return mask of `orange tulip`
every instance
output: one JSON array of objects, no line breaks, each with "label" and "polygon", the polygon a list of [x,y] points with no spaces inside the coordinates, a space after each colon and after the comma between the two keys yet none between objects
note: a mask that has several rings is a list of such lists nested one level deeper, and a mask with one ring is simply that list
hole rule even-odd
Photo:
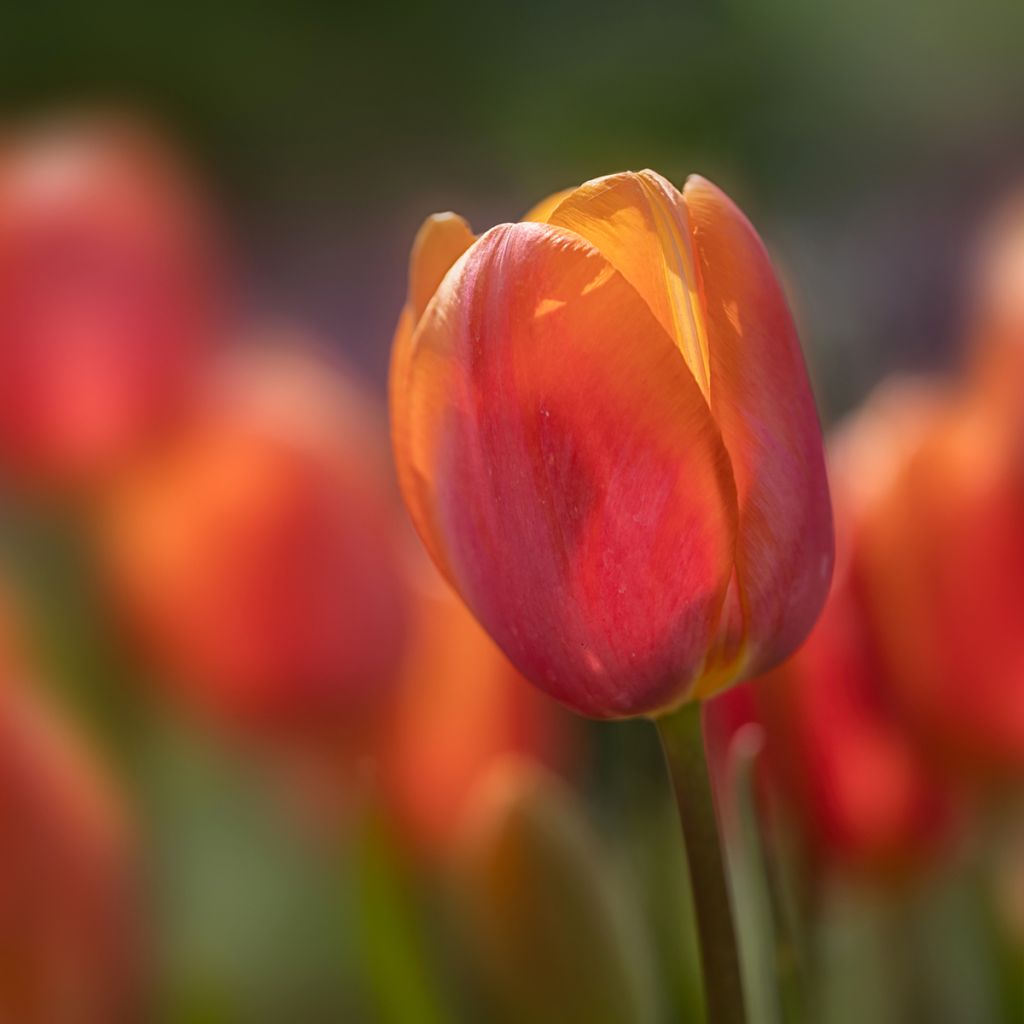
[{"label": "orange tulip", "polygon": [[1024,449],[1024,192],[1019,191],[1004,199],[993,212],[985,225],[975,248],[973,270],[973,286],[970,293],[969,358],[972,384],[983,398],[1005,416],[1009,427],[1016,431]]},{"label": "orange tulip", "polygon": [[123,122],[82,120],[48,125],[0,138],[0,462],[7,472],[45,483],[76,481],[109,468],[167,420],[182,402],[200,353],[210,339],[217,302],[208,225],[190,182],[161,144],[141,128]]},{"label": "orange tulip", "polygon": [[351,381],[317,361],[282,351],[254,349],[229,361],[211,387],[204,409],[169,445],[125,477],[107,498],[101,517],[101,548],[112,586],[152,663],[184,689],[194,704],[224,721],[258,732],[331,731],[376,709],[396,678],[401,660],[405,607],[395,548],[395,511],[385,474],[386,460],[373,412]]},{"label": "orange tulip", "polygon": [[138,907],[133,877],[133,846],[122,810],[109,783],[77,736],[28,683],[5,650],[0,668],[0,1019],[28,1024],[52,1024],[56,1021],[106,1024],[139,1020],[141,986]]},{"label": "orange tulip", "polygon": [[408,301],[397,331],[391,373],[393,441],[403,495],[422,540],[448,580],[523,674],[571,708],[598,719],[661,712],[780,661],[804,638],[824,600],[832,565],[831,519],[818,421],[792,319],[760,240],[738,209],[714,185],[693,176],[681,192],[652,171],[600,178],[542,204],[525,223],[500,225],[476,239],[463,221],[450,213],[427,220],[413,248]]},{"label": "orange tulip", "polygon": [[1020,775],[1024,769],[1024,478],[1017,458],[1020,439],[1007,431],[997,407],[978,401],[962,401],[945,409],[906,460],[863,526],[863,584],[901,708],[953,767],[975,775]]},{"label": "orange tulip", "polygon": [[552,768],[567,767],[567,748],[574,745],[575,731],[562,708],[529,687],[473,618],[432,572],[421,580],[416,626],[381,759],[382,783],[399,829],[417,850],[429,855],[445,855],[460,834],[472,796],[485,772],[508,755]]}]

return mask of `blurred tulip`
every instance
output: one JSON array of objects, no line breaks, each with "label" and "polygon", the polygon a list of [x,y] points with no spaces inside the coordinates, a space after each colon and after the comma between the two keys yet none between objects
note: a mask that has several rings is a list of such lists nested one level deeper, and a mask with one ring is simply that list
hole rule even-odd
[{"label": "blurred tulip", "polygon": [[512,757],[496,763],[480,782],[462,845],[461,869],[455,883],[462,898],[468,936],[486,978],[496,987],[498,1020],[539,1024],[585,1021],[589,1024],[643,1024],[656,1018],[652,980],[642,948],[642,933],[634,928],[601,851],[600,841],[590,828],[571,792],[533,763]]},{"label": "blurred tulip", "polygon": [[372,409],[352,381],[322,362],[279,348],[253,348],[229,358],[214,377],[203,410],[160,452],[125,476],[108,496],[100,517],[102,554],[114,591],[152,664],[184,691],[193,704],[243,731],[279,736],[359,730],[380,706],[396,681],[402,658],[406,608],[395,548],[397,505],[389,493],[383,435]]},{"label": "blurred tulip", "polygon": [[484,773],[497,761],[511,754],[554,768],[567,768],[578,739],[574,721],[557,704],[528,686],[480,626],[427,565],[419,592],[417,623],[382,758],[383,784],[401,830],[417,849],[429,855],[448,854],[464,820],[470,798]]},{"label": "blurred tulip", "polygon": [[1018,435],[1024,456],[1024,191],[1019,190],[999,203],[984,225],[974,251],[973,280],[969,329],[971,346],[969,352],[973,382],[987,402],[997,407]]},{"label": "blurred tulip", "polygon": [[1024,476],[1017,471],[1016,442],[992,405],[965,400],[947,408],[901,466],[891,486],[866,519],[863,528],[863,588],[891,675],[894,697],[902,710],[951,766],[973,775],[1020,775],[1024,770]]},{"label": "blurred tulip", "polygon": [[837,567],[830,594],[823,613],[801,650],[776,670],[711,702],[707,710],[720,761],[731,739],[750,723],[760,725],[759,738],[764,745],[761,780],[768,790],[770,808],[773,794],[801,828],[818,860],[877,875],[902,872],[920,865],[949,836],[955,813],[951,790],[900,713],[895,682],[885,660],[860,580],[860,534],[863,519],[886,493],[908,453],[913,452],[926,434],[941,399],[932,389],[912,383],[891,385],[872,399],[830,446],[831,486],[837,518]]},{"label": "blurred tulip", "polygon": [[14,667],[6,651],[0,669],[0,1019],[21,1024],[117,1024],[138,1021],[142,961],[132,845],[123,815],[110,786],[79,739]]},{"label": "blurred tulip", "polygon": [[126,121],[81,119],[42,125],[0,136],[0,463],[9,474],[46,483],[76,482],[104,471],[167,421],[184,399],[199,355],[215,330],[218,304],[209,226],[191,183],[166,148],[144,128]]},{"label": "blurred tulip", "polygon": [[832,564],[832,528],[818,421],[792,320],[761,242],[738,209],[712,184],[692,176],[681,193],[653,171],[599,178],[538,209],[545,221],[500,225],[475,240],[465,222],[449,213],[427,220],[413,248],[408,301],[397,331],[391,373],[392,432],[402,491],[420,535],[435,561],[486,629],[525,675],[574,710],[599,718],[658,713],[778,662],[804,638],[824,600]]}]

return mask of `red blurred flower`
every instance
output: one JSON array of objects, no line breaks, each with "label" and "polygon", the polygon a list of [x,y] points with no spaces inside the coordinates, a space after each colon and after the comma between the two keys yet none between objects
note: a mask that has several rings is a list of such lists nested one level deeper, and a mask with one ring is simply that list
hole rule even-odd
[{"label": "red blurred flower", "polygon": [[351,381],[325,363],[287,351],[259,348],[234,355],[214,378],[202,411],[164,448],[124,477],[108,497],[101,515],[102,551],[114,590],[152,663],[196,704],[224,722],[258,733],[333,733],[349,724],[354,728],[378,708],[397,677],[402,657],[406,597],[396,564],[394,517],[397,511],[389,489],[382,433],[371,407]]},{"label": "red blurred flower", "polygon": [[792,319],[759,238],[738,209],[714,185],[694,176],[681,192],[652,171],[600,178],[541,204],[524,223],[498,226],[475,240],[465,222],[449,214],[427,220],[413,249],[408,302],[397,331],[391,377],[393,441],[404,498],[430,555],[487,630],[526,676],[575,710],[599,718],[658,713],[781,660],[805,637],[824,599],[832,564],[831,521],[818,422]]},{"label": "red blurred flower", "polygon": [[76,481],[109,468],[168,418],[182,402],[199,354],[214,334],[218,303],[209,225],[189,179],[161,143],[141,126],[122,121],[79,119],[11,132],[0,138],[0,463],[7,472],[46,483]]},{"label": "red blurred flower", "polygon": [[14,667],[9,651],[0,652],[0,1018],[21,1024],[52,1024],[61,1020],[80,1024],[125,1024],[139,1019],[142,960],[133,845],[116,794],[80,740]]}]

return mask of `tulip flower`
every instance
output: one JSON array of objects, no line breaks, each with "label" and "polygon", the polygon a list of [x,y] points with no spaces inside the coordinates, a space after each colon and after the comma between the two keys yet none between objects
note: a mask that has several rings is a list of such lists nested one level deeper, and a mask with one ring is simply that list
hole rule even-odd
[{"label": "tulip flower", "polygon": [[429,857],[447,857],[460,834],[474,790],[492,764],[514,754],[526,762],[557,769],[566,767],[577,734],[568,715],[554,702],[529,687],[479,625],[426,564],[418,575],[416,623],[383,745],[381,760],[382,784],[400,830],[416,850]]},{"label": "tulip flower", "polygon": [[38,126],[0,136],[0,468],[23,483],[66,484],[92,478],[132,452],[172,417],[185,399],[199,357],[209,341],[219,313],[209,225],[191,182],[162,144],[144,129],[126,122],[81,119]]},{"label": "tulip flower", "polygon": [[945,409],[905,461],[863,525],[863,583],[900,707],[952,769],[976,777],[1019,777],[1024,770],[1024,534],[1024,476],[1019,467],[1019,440],[1007,427],[997,407],[967,398]]},{"label": "tulip flower", "polygon": [[1000,202],[984,224],[974,250],[969,298],[969,365],[971,384],[1006,416],[1012,428],[1024,435],[1024,282],[1024,192],[1018,191]]},{"label": "tulip flower", "polygon": [[766,670],[793,652],[812,626],[827,592],[833,557],[831,514],[818,420],[792,318],[763,246],[749,222],[720,190],[695,176],[680,191],[651,170],[598,178],[542,202],[521,223],[500,225],[476,238],[463,220],[449,213],[427,220],[413,246],[407,302],[396,332],[390,379],[393,443],[402,494],[422,540],[439,569],[522,674],[567,706],[593,718],[657,715],[683,818],[702,941],[710,1021],[744,1020],[738,962],[702,747],[699,715],[684,708],[744,676]]},{"label": "tulip flower", "polygon": [[134,851],[124,813],[108,780],[73,729],[60,719],[5,650],[0,671],[0,1019],[27,1024],[52,1024],[57,1021],[103,1024],[140,1019],[141,967],[137,894],[134,890]]},{"label": "tulip flower", "polygon": [[99,518],[101,558],[112,590],[149,663],[181,689],[190,703],[217,720],[256,734],[329,733],[375,714],[397,679],[403,652],[405,596],[397,561],[394,505],[388,489],[385,456],[373,411],[352,381],[323,362],[275,347],[255,346],[228,359],[214,375],[201,411],[164,448],[127,473],[107,495]]},{"label": "tulip flower", "polygon": [[797,646],[813,623],[826,593],[832,564],[831,520],[818,421],[790,314],[763,247],[747,220],[717,187],[692,177],[681,192],[651,171],[590,181],[540,212],[546,220],[498,226],[475,240],[465,222],[449,214],[427,220],[413,249],[409,296],[397,333],[391,376],[393,440],[403,494],[423,541],[445,576],[522,673],[559,700],[597,719],[660,713],[780,661]]}]

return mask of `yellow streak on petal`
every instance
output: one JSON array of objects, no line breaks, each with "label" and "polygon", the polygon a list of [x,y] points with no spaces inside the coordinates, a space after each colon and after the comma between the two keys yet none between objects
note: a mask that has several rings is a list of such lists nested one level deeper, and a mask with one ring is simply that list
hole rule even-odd
[{"label": "yellow streak on petal", "polygon": [[646,170],[638,176],[649,203],[654,225],[665,256],[665,281],[675,326],[674,335],[688,365],[706,399],[710,400],[711,385],[709,348],[698,289],[689,218],[684,203],[671,201],[666,195],[663,180]]},{"label": "yellow streak on petal", "polygon": [[555,312],[566,305],[566,301],[553,298],[544,298],[537,306],[534,313],[535,318],[539,318]]}]

